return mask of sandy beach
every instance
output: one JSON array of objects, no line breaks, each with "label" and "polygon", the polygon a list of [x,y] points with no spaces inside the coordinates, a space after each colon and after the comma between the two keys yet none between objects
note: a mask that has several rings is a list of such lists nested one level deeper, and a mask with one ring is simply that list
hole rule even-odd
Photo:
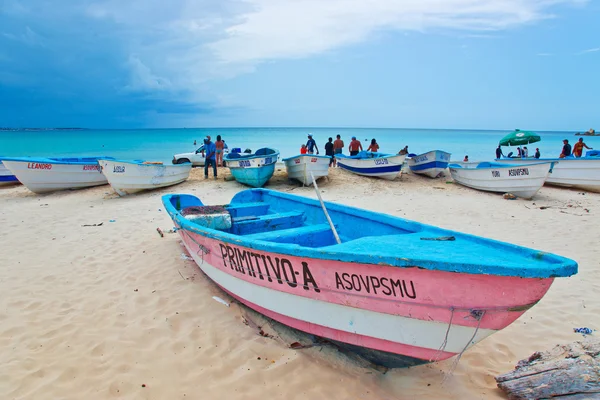
[{"label": "sandy beach", "polygon": [[[580,272],[573,277],[557,279],[545,297],[515,323],[468,350],[454,368],[454,358],[425,366],[380,372],[326,346],[295,350],[288,347],[294,340],[293,333],[277,331],[222,292],[188,258],[177,234],[169,233],[173,226],[160,201],[164,193],[188,193],[200,196],[205,204],[226,204],[243,186],[234,181],[224,181],[227,169],[221,169],[218,181],[204,180],[202,169],[194,169],[189,180],[173,187],[121,198],[108,186],[36,196],[21,185],[0,189],[0,399],[247,399],[266,398],[299,399],[485,399],[506,398],[496,387],[494,376],[512,370],[517,361],[535,352],[583,338],[572,330],[576,327],[600,328],[600,276],[597,215],[600,210],[600,194],[544,186],[532,200],[504,200],[501,195],[480,192],[454,184],[449,177],[434,180],[406,173],[392,182],[357,176],[335,169],[319,184],[324,200],[364,208],[446,228],[547,251],[577,260]],[[316,199],[314,189],[289,183],[282,166],[266,187]],[[214,295],[230,303],[229,307],[214,299]]]}]

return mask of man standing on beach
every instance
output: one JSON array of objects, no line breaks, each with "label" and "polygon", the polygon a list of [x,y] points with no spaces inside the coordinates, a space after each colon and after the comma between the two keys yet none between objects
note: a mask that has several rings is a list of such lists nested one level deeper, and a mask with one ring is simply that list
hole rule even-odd
[{"label": "man standing on beach", "polygon": [[334,149],[334,145],[332,142],[333,138],[329,137],[328,141],[325,145],[325,154],[330,157],[330,161],[329,166],[335,165]]},{"label": "man standing on beach", "polygon": [[312,136],[312,134],[308,134],[308,140],[306,144],[308,154],[314,154],[315,149],[316,151],[317,156],[319,153],[319,151],[315,141]]},{"label": "man standing on beach", "polygon": [[571,156],[571,145],[569,144],[567,139],[563,140],[563,146],[562,151],[559,157],[560,158],[564,158],[570,156]]},{"label": "man standing on beach", "polygon": [[341,136],[339,134],[336,136],[336,140],[333,142],[334,154],[340,154],[343,152],[344,144],[343,140],[341,140]]},{"label": "man standing on beach", "polygon": [[502,150],[500,145],[499,144],[496,150],[496,159],[500,159],[503,155]]},{"label": "man standing on beach", "polygon": [[211,137],[207,136],[205,141],[205,145],[204,147],[206,152],[204,173],[205,171],[205,179],[208,179],[208,171],[209,165],[212,165],[214,174],[214,178],[216,181],[217,177],[216,154],[216,145],[211,141]]},{"label": "man standing on beach", "polygon": [[359,150],[363,150],[361,143],[357,140],[355,136],[354,137],[353,135],[352,140],[349,146],[349,151],[351,156],[354,156],[358,154]]},{"label": "man standing on beach", "polygon": [[584,146],[587,150],[588,149],[592,150],[592,148],[587,146],[583,141],[583,138],[580,138],[577,143],[573,146],[573,156],[578,158],[582,156],[583,148]]}]

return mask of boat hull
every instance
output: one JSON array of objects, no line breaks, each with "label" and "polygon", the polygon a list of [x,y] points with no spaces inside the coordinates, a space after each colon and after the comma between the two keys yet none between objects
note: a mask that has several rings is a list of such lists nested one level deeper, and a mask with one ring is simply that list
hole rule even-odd
[{"label": "boat hull", "polygon": [[[516,196],[528,199],[532,198],[544,184],[550,172],[553,163],[539,163],[528,165],[497,165],[487,168],[474,168],[478,163],[455,163],[449,165],[450,172],[454,181],[464,186],[483,191],[506,193],[511,193]],[[462,166],[460,168],[452,166]]]},{"label": "boat hull", "polygon": [[406,156],[404,155],[393,155],[388,156],[369,158],[361,158],[339,157],[336,158],[337,163],[341,168],[358,175],[373,177],[376,177],[388,180],[394,180],[400,172]]},{"label": "boat hull", "polygon": [[303,155],[299,155],[294,157],[284,159],[284,161],[289,178],[294,179],[301,182],[303,185],[308,186],[313,184],[311,173],[316,180],[322,177],[328,176],[330,161],[331,157],[327,156]]},{"label": "boat hull", "polygon": [[265,185],[274,173],[275,167],[279,154],[278,150],[267,148],[263,148],[257,150],[253,155],[242,155],[229,153],[224,158],[235,180],[241,183],[252,187],[259,188]]},{"label": "boat hull", "polygon": [[530,164],[538,162],[557,162],[552,172],[544,183],[551,185],[580,189],[600,193],[600,158],[582,157],[582,158],[544,159],[497,159],[496,162],[503,163],[509,163]]},{"label": "boat hull", "polygon": [[176,185],[188,179],[192,167],[191,163],[171,165],[159,164],[145,164],[137,162],[132,162],[113,160],[99,160],[103,173],[106,177],[109,183],[120,196],[136,193],[144,190],[148,190]]},{"label": "boat hull", "polygon": [[411,172],[435,178],[439,176],[439,174],[447,169],[450,160],[451,154],[440,150],[434,150],[411,158],[407,161]]},{"label": "boat hull", "polygon": [[15,175],[0,161],[0,186],[5,186],[12,185],[20,183],[19,182]]},{"label": "boat hull", "polygon": [[49,159],[43,159],[19,160],[13,159],[11,160],[3,160],[3,162],[22,184],[34,193],[46,193],[56,191],[71,189],[78,189],[108,184],[107,179],[100,171],[100,167],[97,163],[97,159],[89,159],[89,161],[74,163],[66,163],[54,162]]},{"label": "boat hull", "polygon": [[[405,367],[449,358],[513,322],[544,295],[552,283],[552,278],[539,279],[466,274],[412,268],[408,269],[310,258],[266,252],[204,236],[192,231],[179,229],[179,233],[189,253],[202,271],[219,286],[247,306],[281,323],[304,332],[360,348],[364,355],[370,355],[372,361],[390,367]],[[478,308],[489,308],[481,318]]]}]

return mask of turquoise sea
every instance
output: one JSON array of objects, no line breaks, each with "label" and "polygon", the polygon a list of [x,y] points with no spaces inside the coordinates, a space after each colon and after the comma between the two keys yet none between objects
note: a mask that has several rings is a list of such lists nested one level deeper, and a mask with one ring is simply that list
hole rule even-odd
[{"label": "turquoise sea", "polygon": [[[169,162],[174,154],[193,151],[202,144],[202,139],[208,134],[214,139],[220,134],[230,148],[235,147],[255,149],[262,147],[272,147],[280,150],[282,158],[298,154],[301,144],[306,142],[308,133],[312,133],[322,154],[327,138],[340,134],[347,147],[352,136],[356,136],[366,149],[372,138],[376,139],[380,146],[380,151],[386,153],[397,153],[404,145],[409,145],[409,152],[418,154],[437,149],[452,153],[452,160],[462,160],[468,154],[471,161],[494,159],[498,141],[510,131],[477,130],[403,129],[325,128],[221,128],[215,129],[203,128],[189,129],[97,130],[0,131],[0,156],[111,156],[121,159],[140,159]],[[563,139],[567,138],[573,144],[578,138],[574,132],[537,132],[542,137],[542,141],[528,146],[531,155],[538,146],[543,157],[557,157],[561,151]],[[600,149],[600,137],[583,137],[589,147]],[[504,154],[517,150],[503,148]],[[199,144],[195,147],[194,140]]]}]

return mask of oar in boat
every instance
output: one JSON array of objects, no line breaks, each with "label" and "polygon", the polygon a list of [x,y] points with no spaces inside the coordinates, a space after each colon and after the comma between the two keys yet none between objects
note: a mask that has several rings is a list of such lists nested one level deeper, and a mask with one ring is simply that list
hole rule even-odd
[{"label": "oar in boat", "polygon": [[329,215],[325,205],[321,197],[316,181],[312,172],[312,170],[310,173],[315,190],[323,210],[326,217],[331,228],[335,238],[338,244],[341,244],[341,241],[339,237],[335,227]]}]

